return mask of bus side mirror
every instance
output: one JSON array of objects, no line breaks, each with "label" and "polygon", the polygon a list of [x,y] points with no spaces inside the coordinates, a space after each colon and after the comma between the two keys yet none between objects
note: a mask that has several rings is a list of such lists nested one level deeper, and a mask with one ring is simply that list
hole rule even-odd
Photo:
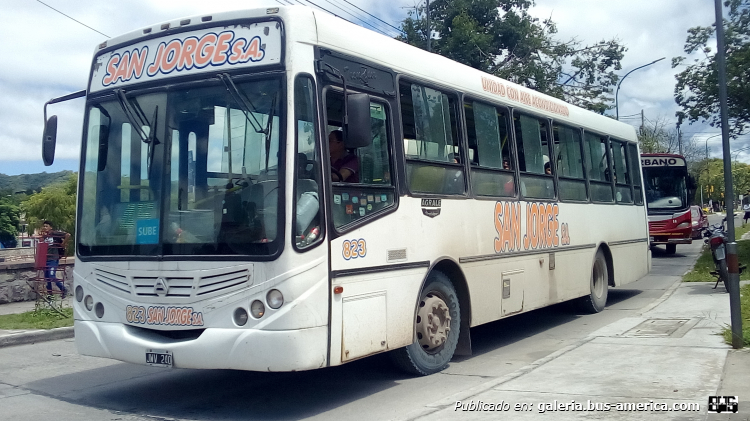
[{"label": "bus side mirror", "polygon": [[694,176],[690,175],[688,177],[688,187],[687,185],[688,190],[694,190],[697,188],[697,184],[695,179]]},{"label": "bus side mirror", "polygon": [[43,137],[42,152],[42,156],[45,166],[49,166],[53,164],[54,160],[56,143],[57,119],[57,115],[52,115],[46,122]]},{"label": "bus side mirror", "polygon": [[346,99],[347,121],[348,122],[344,130],[344,140],[346,148],[358,148],[370,146],[372,142],[370,107],[370,99],[368,94],[349,94]]},{"label": "bus side mirror", "polygon": [[103,171],[106,167],[107,162],[109,129],[108,125],[98,125],[99,155],[97,169],[99,172]]}]

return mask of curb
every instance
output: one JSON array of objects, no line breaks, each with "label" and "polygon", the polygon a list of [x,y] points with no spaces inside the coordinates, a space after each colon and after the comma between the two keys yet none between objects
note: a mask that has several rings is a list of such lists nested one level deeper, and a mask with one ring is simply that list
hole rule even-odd
[{"label": "curb", "polygon": [[47,330],[39,330],[22,332],[0,337],[0,348],[5,347],[28,344],[32,344],[38,342],[50,341],[55,340],[73,338],[74,336],[74,327],[68,327],[58,328]]}]

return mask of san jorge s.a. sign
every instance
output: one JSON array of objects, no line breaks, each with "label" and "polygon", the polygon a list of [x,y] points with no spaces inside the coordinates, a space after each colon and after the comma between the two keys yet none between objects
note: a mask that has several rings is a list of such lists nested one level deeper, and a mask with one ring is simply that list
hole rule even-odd
[{"label": "san jorge s.a. sign", "polygon": [[274,21],[215,28],[180,33],[169,36],[136,42],[128,46],[104,53],[96,57],[91,82],[90,93],[110,88],[126,86],[133,83],[156,80],[169,77],[244,67],[262,66],[280,63],[282,54],[281,23]]}]

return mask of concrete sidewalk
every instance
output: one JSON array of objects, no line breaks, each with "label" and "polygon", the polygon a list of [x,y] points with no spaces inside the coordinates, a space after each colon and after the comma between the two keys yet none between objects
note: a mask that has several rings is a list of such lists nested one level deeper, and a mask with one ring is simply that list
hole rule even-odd
[{"label": "concrete sidewalk", "polygon": [[[406,420],[428,419],[433,420],[537,419],[546,416],[556,420],[591,419],[640,420],[644,419],[715,420],[750,420],[750,350],[731,350],[720,335],[722,329],[730,324],[729,297],[722,289],[713,289],[714,283],[687,283],[677,282],[660,298],[643,310],[640,316],[622,319],[597,331],[580,341],[501,378],[493,380],[445,399],[437,401],[402,418]],[[739,396],[739,413],[707,414],[709,397],[715,395]],[[699,411],[676,411],[673,404],[700,404]],[[624,405],[618,411],[617,404],[642,403],[642,410]]]}]

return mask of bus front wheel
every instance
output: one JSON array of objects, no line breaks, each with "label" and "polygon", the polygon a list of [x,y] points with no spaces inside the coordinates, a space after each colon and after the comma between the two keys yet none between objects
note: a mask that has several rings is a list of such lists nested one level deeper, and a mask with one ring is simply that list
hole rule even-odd
[{"label": "bus front wheel", "polygon": [[603,311],[607,302],[608,292],[608,267],[605,256],[602,250],[598,250],[596,254],[592,270],[590,282],[590,294],[579,299],[581,310],[588,313],[597,313]]},{"label": "bus front wheel", "polygon": [[446,368],[454,353],[458,342],[460,326],[460,314],[459,301],[455,289],[447,276],[440,272],[434,271],[428,277],[420,295],[415,322],[415,342],[403,348],[395,350],[391,353],[391,358],[398,367],[411,374],[424,376],[438,372]]},{"label": "bus front wheel", "polygon": [[666,244],[666,250],[667,254],[675,254],[676,252],[676,244]]}]

